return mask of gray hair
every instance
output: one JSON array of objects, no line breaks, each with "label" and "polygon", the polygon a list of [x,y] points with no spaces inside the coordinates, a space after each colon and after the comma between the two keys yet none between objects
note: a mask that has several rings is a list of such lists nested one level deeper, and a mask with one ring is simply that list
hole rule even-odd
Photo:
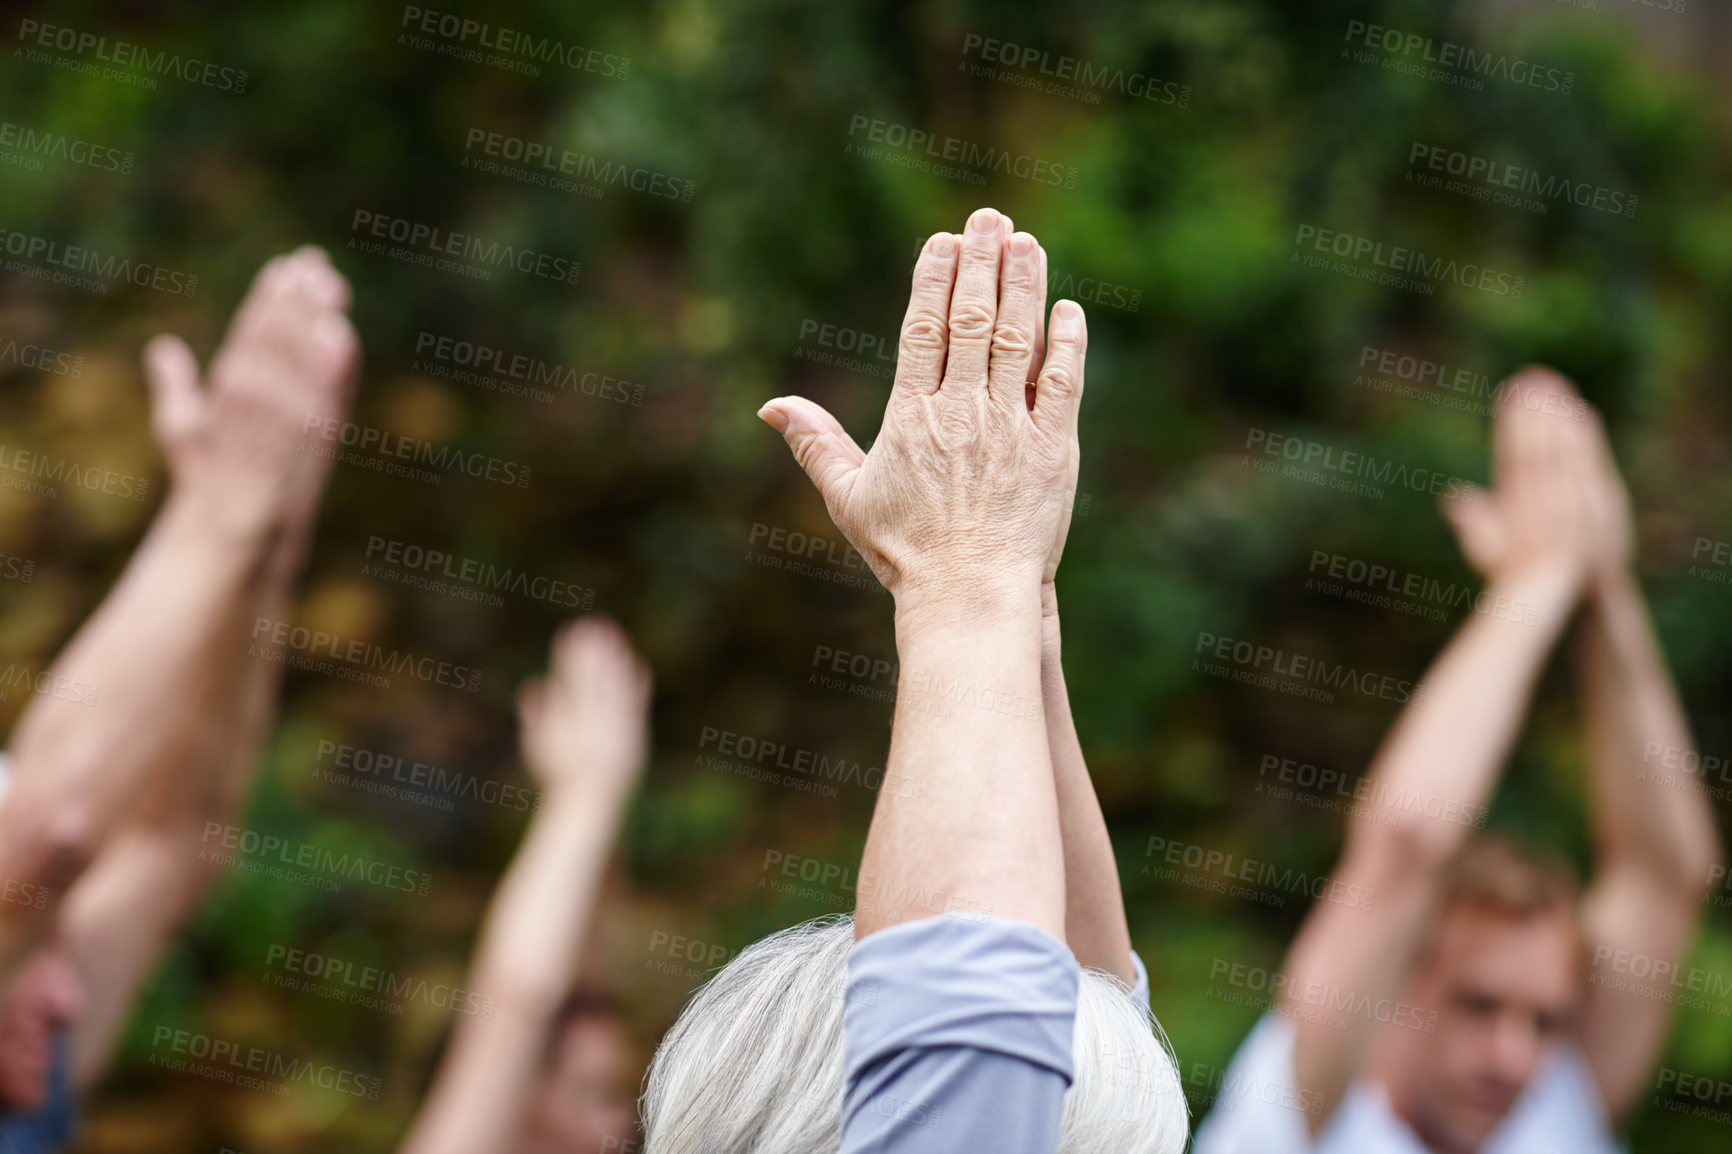
[{"label": "gray hair", "polygon": [[[836,1154],[840,1146],[844,1083],[843,1022],[848,956],[854,940],[852,917],[842,915],[806,922],[768,936],[745,949],[694,996],[662,1041],[648,1072],[640,1106],[648,1154]],[[1102,971],[1083,970],[1073,1037],[1075,1081],[1066,1093],[1057,1154],[1180,1154],[1188,1137],[1188,1113],[1175,1059],[1160,1027],[1117,979]]]}]

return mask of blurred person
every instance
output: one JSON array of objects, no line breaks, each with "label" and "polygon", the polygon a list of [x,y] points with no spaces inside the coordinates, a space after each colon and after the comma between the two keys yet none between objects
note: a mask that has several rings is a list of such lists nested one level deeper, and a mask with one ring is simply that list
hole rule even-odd
[{"label": "blurred person", "polygon": [[596,615],[566,625],[554,639],[550,677],[526,683],[518,696],[523,761],[543,788],[539,808],[490,905],[467,985],[480,1011],[460,1016],[429,1093],[401,1148],[402,1154],[590,1154],[631,1149],[636,1138],[630,1042],[617,1009],[603,993],[571,988],[621,816],[647,757],[651,675],[618,626]]},{"label": "blurred person", "polygon": [[[1645,768],[1653,750],[1689,751],[1690,735],[1631,569],[1633,530],[1629,502],[1598,417],[1567,381],[1545,369],[1527,369],[1507,382],[1494,422],[1494,492],[1470,491],[1444,504],[1469,563],[1486,578],[1485,612],[1471,614],[1430,670],[1379,751],[1329,892],[1370,894],[1369,905],[1321,900],[1313,907],[1286,960],[1277,1003],[1242,1045],[1197,1136],[1196,1154],[1550,1154],[1611,1154],[1616,1132],[1652,1081],[1673,1009],[1664,981],[1628,980],[1610,960],[1634,955],[1648,966],[1676,966],[1688,952],[1720,847],[1706,801],[1685,782],[1664,783]],[[1580,609],[1579,656],[1596,863],[1593,883],[1582,895],[1570,871],[1506,840],[1476,832],[1548,654]]]},{"label": "blurred person", "polygon": [[830,414],[804,398],[773,399],[759,414],[783,435],[842,531],[894,597],[900,679],[889,759],[860,866],[855,914],[797,925],[749,946],[694,996],[656,1053],[641,1102],[647,1154],[803,1154],[991,1151],[995,1154],[1178,1154],[1187,1139],[1186,1109],[1174,1061],[1150,1020],[1144,971],[1131,951],[1113,855],[1065,699],[1054,579],[1074,497],[1087,327],[1076,303],[1060,301],[1043,336],[1045,257],[1033,238],[991,209],[979,210],[963,235],[935,234],[915,266],[891,399],[870,453],[863,452]]},{"label": "blurred person", "polygon": [[347,319],[349,288],[321,250],[309,247],[272,260],[259,272],[202,384],[194,354],[177,338],[159,335],[145,349],[154,433],[167,458],[171,491],[117,585],[45,675],[52,690],[31,700],[12,737],[0,818],[0,1127],[0,1154],[56,1149],[72,1130],[74,1100],[99,1078],[137,996],[175,932],[193,913],[219,869],[199,851],[206,823],[232,820],[248,788],[257,751],[274,712],[281,666],[247,655],[254,620],[284,616],[332,461],[300,450],[303,422],[346,416],[360,348]]}]

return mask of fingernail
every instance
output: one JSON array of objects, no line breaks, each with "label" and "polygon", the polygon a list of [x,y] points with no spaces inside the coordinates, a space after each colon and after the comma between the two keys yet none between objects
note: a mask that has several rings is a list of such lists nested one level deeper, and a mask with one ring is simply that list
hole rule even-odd
[{"label": "fingernail", "polygon": [[1010,254],[1017,257],[1026,257],[1034,251],[1035,245],[1034,239],[1030,234],[1019,232],[1011,236],[1008,247]]},{"label": "fingernail", "polygon": [[999,214],[992,208],[983,208],[975,212],[970,218],[968,224],[969,231],[978,234],[989,234],[995,232],[998,228]]},{"label": "fingernail", "polygon": [[1083,315],[1079,305],[1067,299],[1059,302],[1054,306],[1051,322],[1055,337],[1073,336],[1081,327]]},{"label": "fingernail", "polygon": [[773,428],[779,433],[785,433],[787,425],[786,415],[780,410],[772,407],[773,403],[767,403],[756,412],[758,417]]},{"label": "fingernail", "polygon": [[944,258],[953,255],[956,247],[956,237],[946,232],[934,235],[929,241],[928,248],[933,256]]}]

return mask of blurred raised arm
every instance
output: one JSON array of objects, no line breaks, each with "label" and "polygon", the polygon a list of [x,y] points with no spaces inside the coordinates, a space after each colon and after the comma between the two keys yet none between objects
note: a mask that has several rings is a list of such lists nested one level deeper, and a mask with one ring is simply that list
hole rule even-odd
[{"label": "blurred raised arm", "polygon": [[[1690,774],[1679,770],[1694,750],[1690,733],[1631,566],[1632,530],[1628,498],[1597,418],[1589,426],[1579,458],[1580,483],[1595,511],[1596,562],[1589,586],[1578,655],[1596,858],[1593,881],[1584,898],[1584,920],[1596,964],[1623,953],[1640,956],[1650,965],[1681,965],[1701,918],[1708,875],[1723,853],[1708,803]],[[1584,1053],[1613,1119],[1624,1118],[1650,1084],[1673,1012],[1670,1002],[1599,982],[1590,983],[1580,1031]]]},{"label": "blurred raised arm", "polygon": [[[1470,563],[1488,579],[1479,612],[1470,616],[1424,676],[1373,761],[1369,797],[1349,821],[1346,846],[1332,876],[1328,894],[1360,896],[1319,900],[1312,908],[1286,960],[1284,998],[1300,1012],[1307,994],[1328,990],[1373,1000],[1395,996],[1437,899],[1440,868],[1464,842],[1483,813],[1522,725],[1538,675],[1573,613],[1588,567],[1589,515],[1569,460],[1573,422],[1556,407],[1522,403],[1556,388],[1556,375],[1530,368],[1509,380],[1494,425],[1494,492],[1471,490],[1445,505]],[[1305,1116],[1314,1133],[1321,1128],[1359,1072],[1374,1024],[1369,1017],[1349,1014],[1345,1030],[1296,1011],[1294,1069],[1298,1088],[1324,1107]]]},{"label": "blurred raised arm", "polygon": [[589,931],[605,867],[626,802],[646,758],[651,677],[620,628],[603,618],[589,617],[565,626],[554,641],[550,677],[525,684],[518,698],[524,762],[542,786],[542,804],[496,892],[484,923],[468,983],[483,1012],[461,1017],[428,1096],[403,1145],[403,1154],[461,1154],[517,1148],[531,1094],[549,1050],[551,1025],[570,986],[581,947]]},{"label": "blurred raised arm", "polygon": [[[206,770],[220,776],[237,760],[236,743],[259,726],[234,723],[257,704],[275,673],[242,665],[252,615],[292,562],[297,502],[324,474],[298,451],[304,418],[345,406],[358,347],[343,314],[348,290],[320,252],[310,249],[268,263],[238,313],[205,389],[186,345],[160,337],[146,351],[155,429],[168,454],[172,481],[169,497],[117,586],[53,664],[55,683],[77,691],[33,700],[11,740],[14,780],[0,811],[0,877],[42,885],[51,899],[40,908],[0,902],[0,979],[51,923],[74,882],[109,849],[141,799],[175,787],[151,780],[158,775],[184,775],[195,792]],[[161,892],[142,882],[133,892],[148,902]],[[121,902],[133,926],[147,913]],[[83,954],[113,960],[102,943]],[[196,847],[180,846],[181,856],[191,860]]]}]

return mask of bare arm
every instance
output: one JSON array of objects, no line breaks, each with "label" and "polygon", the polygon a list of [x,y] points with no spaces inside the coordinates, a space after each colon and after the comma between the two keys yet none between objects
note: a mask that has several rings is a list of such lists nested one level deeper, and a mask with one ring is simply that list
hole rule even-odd
[{"label": "bare arm", "polygon": [[1063,859],[1056,792],[1041,710],[1039,582],[1057,528],[1070,461],[1070,431],[1081,386],[1085,332],[1080,309],[1064,301],[1054,310],[1047,356],[1030,407],[1026,393],[1039,325],[1039,261],[1032,237],[1003,235],[1008,223],[994,211],[980,210],[961,239],[942,233],[928,242],[917,263],[891,400],[871,454],[863,453],[829,414],[803,398],[778,398],[761,413],[785,438],[825,499],[834,520],[894,595],[901,674],[889,764],[863,854],[856,935],[954,909],[1028,921],[1061,938],[1065,927]]},{"label": "bare arm", "polygon": [[[309,537],[329,462],[295,452],[305,416],[344,410],[352,387],[356,342],[343,316],[348,288],[318,249],[306,249],[265,266],[212,366],[210,386],[202,389],[190,351],[170,338],[158,338],[148,356],[156,431],[169,460],[177,500],[201,502],[219,526],[252,506],[267,532],[228,552],[225,564],[246,573],[220,597],[190,607],[139,599],[124,607],[123,629],[136,618],[197,633],[200,645],[171,665],[109,671],[142,713],[108,770],[144,780],[90,865],[66,895],[59,932],[83,978],[87,1001],[72,1034],[74,1079],[87,1086],[100,1074],[137,995],[175,930],[189,917],[218,872],[195,854],[204,822],[231,820],[246,794],[259,745],[274,715],[281,666],[248,656],[246,639],[256,617],[283,617]],[[93,642],[91,659],[104,662],[123,637]],[[231,462],[218,455],[233,451],[246,455]],[[166,705],[141,694],[171,695]]]},{"label": "bare arm", "polygon": [[[1598,438],[1582,483],[1596,497],[1604,556],[1591,588],[1578,652],[1597,860],[1593,883],[1584,900],[1584,919],[1592,947],[1643,955],[1654,962],[1680,963],[1701,920],[1703,891],[1722,851],[1708,804],[1687,774],[1671,771],[1693,747],[1688,727],[1629,563],[1629,505],[1603,437]],[[1594,982],[1590,987],[1580,1029],[1584,1053],[1613,1118],[1625,1117],[1649,1084],[1670,1023],[1672,1006],[1664,1000]]]},{"label": "bare arm", "polygon": [[461,1018],[430,1092],[402,1147],[404,1154],[465,1154],[470,1151],[514,1149],[524,1124],[528,1103],[550,1043],[550,1026],[571,983],[625,801],[644,761],[650,676],[616,626],[588,618],[564,629],[555,644],[554,675],[548,683],[527,686],[521,700],[524,758],[545,787],[543,804],[491,902],[471,972],[470,989],[481,998],[482,1013]]},{"label": "bare arm", "polygon": [[222,525],[202,496],[171,496],[119,584],[53,665],[58,684],[89,688],[72,698],[37,697],[21,720],[11,745],[16,777],[0,810],[0,877],[45,886],[51,898],[41,910],[13,903],[0,904],[0,980],[50,925],[68,888],[96,855],[154,767],[187,753],[209,670],[228,637],[227,624],[246,601],[262,554],[262,532]]},{"label": "bare arm", "polygon": [[1050,759],[1057,793],[1065,875],[1066,940],[1082,966],[1108,971],[1130,985],[1137,979],[1130,958],[1131,946],[1117,864],[1103,814],[1090,777],[1071,714],[1061,658],[1060,630],[1055,591],[1050,584],[1043,586],[1043,637],[1041,675]]},{"label": "bare arm", "polygon": [[[1297,1009],[1308,994],[1326,991],[1373,1000],[1398,995],[1423,925],[1436,903],[1438,870],[1467,837],[1487,804],[1525,716],[1533,688],[1549,653],[1568,623],[1586,572],[1587,514],[1567,466],[1567,420],[1514,402],[1525,388],[1552,388],[1553,375],[1530,369],[1512,380],[1495,425],[1496,494],[1475,493],[1447,507],[1470,561],[1490,578],[1480,603],[1488,609],[1469,618],[1423,678],[1372,763],[1369,798],[1349,822],[1345,851],[1331,878],[1331,895],[1368,895],[1371,902],[1325,899],[1314,905],[1286,960],[1284,1004]],[[1343,1030],[1294,1012],[1296,1081],[1324,1105],[1306,1117],[1314,1132],[1321,1128],[1358,1074],[1375,1024],[1366,1016],[1350,1015]]]}]

